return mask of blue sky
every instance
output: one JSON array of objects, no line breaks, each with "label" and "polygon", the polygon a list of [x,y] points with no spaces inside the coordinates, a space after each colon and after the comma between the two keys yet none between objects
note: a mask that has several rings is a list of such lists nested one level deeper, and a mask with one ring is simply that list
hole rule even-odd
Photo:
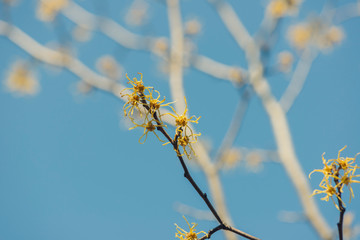
[{"label": "blue sky", "polygon": [[[141,145],[137,141],[143,132],[139,130],[128,131],[124,123],[122,112],[123,103],[109,94],[96,90],[87,95],[78,94],[75,87],[79,79],[70,73],[39,64],[37,69],[41,90],[35,97],[20,97],[12,95],[2,83],[0,90],[0,239],[9,240],[142,239],[146,238],[167,239],[174,238],[175,222],[185,228],[186,224],[174,206],[180,202],[206,211],[206,206],[184,178],[179,163],[170,146],[163,146],[151,135],[145,144]],[[338,150],[348,144],[343,156],[353,157],[360,149],[360,58],[360,47],[359,18],[355,18],[342,24],[346,37],[342,44],[329,53],[322,54],[315,60],[302,92],[287,115],[297,155],[306,174],[321,166],[321,153],[326,152],[326,158],[335,158]],[[289,179],[279,163],[265,163],[263,170],[258,173],[249,172],[242,166],[221,174],[227,203],[236,227],[263,239],[318,239],[308,224],[300,222],[291,224],[279,221],[277,216],[281,210],[301,212],[301,206]],[[210,141],[214,149],[218,147],[226,131],[237,102],[238,94],[231,84],[211,77],[193,69],[185,69],[184,81],[190,112],[202,117],[197,127],[202,134],[202,138]],[[77,49],[77,55],[87,66],[94,68],[99,57],[105,54],[113,54],[126,72],[133,77],[138,72],[144,73],[144,80],[170,98],[167,76],[158,71],[159,61],[149,53],[129,51],[119,46],[101,34],[95,33],[90,41],[85,43],[72,42],[72,46]],[[195,39],[198,53],[215,59],[226,64],[246,67],[244,55],[224,27],[213,8],[205,1],[186,1],[181,2],[183,18],[197,17],[203,25],[202,33]],[[253,97],[235,146],[274,150],[276,146],[268,118],[258,98]],[[43,45],[55,41],[56,32],[51,24],[44,24],[35,18],[36,0],[20,1],[12,11],[12,19],[15,24]],[[138,33],[151,33],[158,36],[169,36],[166,8],[162,1],[150,1],[150,23],[141,28],[128,27]],[[257,1],[233,1],[232,4],[251,34],[255,33],[263,16],[264,4]],[[0,37],[0,72],[4,81],[12,63],[19,59],[30,60],[29,56],[4,37]],[[124,16],[132,1],[108,1],[103,10],[96,7],[95,1],[77,1],[80,5],[93,12],[107,15],[124,25]],[[318,13],[324,1],[305,1],[298,19],[287,18],[280,29],[281,38],[274,51],[289,50],[295,53],[284,39],[288,25],[304,19],[311,13]],[[339,213],[332,204],[321,201],[317,198],[320,209],[330,225],[335,229]],[[273,76],[268,79],[275,95],[279,98],[290,80],[285,76]],[[360,224],[360,184],[353,185],[356,197],[347,208],[355,214],[355,223]],[[194,166],[191,172],[202,188],[207,192],[207,182],[202,172]],[[189,221],[199,221],[197,229],[206,231],[216,226],[216,222],[202,221],[189,217]],[[71,31],[74,25],[60,15],[65,31]],[[314,175],[312,185],[315,189],[321,177]],[[217,233],[211,239],[223,239],[222,233]],[[125,82],[124,73],[120,81]]]}]

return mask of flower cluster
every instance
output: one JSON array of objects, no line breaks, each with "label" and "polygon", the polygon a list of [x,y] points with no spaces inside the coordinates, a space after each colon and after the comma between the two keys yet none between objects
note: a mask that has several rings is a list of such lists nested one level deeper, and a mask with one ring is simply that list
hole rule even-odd
[{"label": "flower cluster", "polygon": [[352,158],[346,157],[340,157],[341,152],[347,147],[345,146],[340,150],[339,150],[337,159],[333,159],[327,160],[324,157],[325,152],[322,156],[322,160],[324,165],[323,169],[319,169],[313,170],[309,175],[310,179],[311,174],[315,172],[321,172],[324,176],[322,180],[319,185],[320,189],[315,189],[312,195],[320,194],[324,193],[325,195],[321,200],[328,201],[330,197],[338,209],[339,209],[338,205],[334,202],[333,195],[338,199],[338,201],[345,205],[341,196],[344,186],[348,187],[350,194],[350,200],[354,197],[354,193],[350,183],[360,183],[359,179],[358,181],[353,178],[360,177],[360,175],[355,175],[356,169],[360,168],[355,163],[356,157],[359,153]]},{"label": "flower cluster", "polygon": [[[139,73],[141,77],[139,81],[137,78],[130,79],[126,74],[128,82],[133,87],[123,89],[122,92],[127,91],[129,92],[122,94],[121,93],[122,97],[127,97],[127,101],[123,107],[124,115],[128,117],[134,125],[130,130],[135,128],[140,127],[144,129],[143,135],[140,137],[139,142],[143,144],[146,140],[149,132],[153,132],[160,141],[162,141],[155,131],[159,127],[166,127],[161,119],[161,115],[158,111],[161,106],[167,106],[171,103],[163,104],[165,98],[161,101],[159,100],[160,96],[159,92],[155,90],[158,94],[157,98],[153,97],[154,88],[144,86],[142,79],[143,75]],[[137,110],[140,115],[142,123],[140,123],[135,119],[134,114],[134,110]],[[142,141],[143,137],[145,139]]]},{"label": "flower cluster", "polygon": [[167,113],[163,115],[169,115],[173,117],[174,117],[175,121],[176,128],[174,140],[177,141],[177,146],[182,146],[184,154],[181,154],[178,148],[176,150],[179,156],[186,155],[188,159],[191,159],[191,156],[195,154],[194,149],[193,149],[191,144],[197,142],[197,137],[201,135],[199,132],[199,134],[195,134],[189,125],[189,123],[198,123],[198,120],[202,117],[190,116],[192,117],[187,117],[187,111],[188,111],[186,98],[184,98],[186,106],[184,111],[182,115],[178,114],[172,106],[170,106],[174,113]]},{"label": "flower cluster", "polygon": [[[129,118],[134,125],[130,130],[140,127],[144,129],[143,135],[140,137],[139,142],[143,144],[146,140],[149,132],[153,132],[160,141],[165,142],[156,134],[155,130],[162,130],[166,127],[161,116],[168,115],[174,118],[176,127],[174,138],[172,139],[172,143],[179,157],[185,155],[190,159],[195,153],[191,144],[195,143],[199,134],[194,133],[188,123],[198,123],[200,117],[196,118],[195,116],[189,117],[185,116],[188,112],[186,99],[185,98],[186,107],[184,113],[179,115],[171,105],[174,102],[165,103],[165,96],[162,100],[159,92],[151,87],[144,86],[141,73],[139,73],[141,77],[140,81],[136,78],[131,79],[126,75],[128,82],[133,87],[123,89],[120,96],[128,98],[123,108],[124,115]],[[159,111],[163,107],[170,107],[173,113],[167,113],[163,114]],[[135,111],[141,116],[139,118],[135,118]],[[179,147],[182,147],[183,153],[180,152]],[[163,145],[169,144],[168,142]]]},{"label": "flower cluster", "polygon": [[192,223],[192,227],[189,223],[185,217],[183,215],[183,217],[187,223],[189,227],[189,232],[186,231],[180,227],[176,224],[175,224],[177,232],[175,233],[175,237],[180,239],[181,240],[196,240],[198,239],[198,235],[202,233],[203,235],[204,233],[206,237],[207,235],[207,233],[203,231],[196,233],[196,229],[194,228],[198,225],[196,223]]}]

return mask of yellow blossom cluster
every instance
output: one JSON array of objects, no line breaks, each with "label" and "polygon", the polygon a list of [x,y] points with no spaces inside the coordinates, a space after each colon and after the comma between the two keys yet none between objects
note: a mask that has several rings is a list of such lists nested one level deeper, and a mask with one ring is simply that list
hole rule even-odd
[{"label": "yellow blossom cluster", "polygon": [[207,233],[203,231],[196,233],[196,229],[194,228],[198,225],[196,223],[192,223],[192,227],[189,223],[185,217],[183,215],[183,217],[187,223],[189,227],[189,232],[186,231],[180,227],[176,224],[175,224],[177,232],[175,233],[175,237],[180,239],[181,240],[197,240],[199,234],[205,234],[206,237],[207,235]]},{"label": "yellow blossom cluster", "polygon": [[[162,130],[167,127],[162,120],[162,116],[168,115],[174,118],[176,127],[174,138],[173,137],[172,142],[179,157],[185,154],[190,160],[192,155],[195,155],[194,149],[192,148],[192,144],[196,142],[199,134],[194,133],[188,123],[198,123],[199,117],[191,116],[189,119],[186,114],[188,112],[186,99],[185,98],[186,107],[182,115],[178,114],[171,105],[174,102],[165,103],[165,96],[162,100],[159,92],[151,87],[144,86],[141,73],[139,73],[141,77],[140,81],[136,78],[131,79],[126,75],[128,82],[133,87],[123,89],[121,93],[121,97],[126,97],[127,101],[123,107],[124,115],[130,119],[134,125],[130,130],[140,127],[144,129],[143,135],[140,137],[139,142],[143,144],[146,140],[149,132],[153,132],[160,141],[164,142],[157,134],[155,130]],[[169,107],[174,112],[161,114],[160,109],[162,107]],[[141,116],[139,118],[135,118],[135,111]],[[183,152],[182,154],[178,147],[182,147]],[[163,145],[169,144],[168,142]]]},{"label": "yellow blossom cluster", "polygon": [[322,180],[319,185],[320,189],[314,190],[312,195],[321,194],[326,194],[321,200],[327,201],[331,198],[336,207],[339,209],[338,205],[334,202],[333,195],[344,205],[345,205],[341,196],[344,186],[348,187],[350,194],[350,200],[354,197],[354,193],[350,183],[360,183],[360,181],[353,178],[360,177],[360,175],[356,175],[355,172],[359,168],[355,163],[356,157],[359,153],[352,158],[346,157],[340,157],[341,152],[347,147],[345,146],[340,150],[339,150],[337,159],[333,159],[327,160],[324,157],[325,152],[322,156],[322,160],[324,165],[323,169],[319,169],[313,170],[309,175],[310,179],[311,174],[315,172],[321,172],[324,176]]}]

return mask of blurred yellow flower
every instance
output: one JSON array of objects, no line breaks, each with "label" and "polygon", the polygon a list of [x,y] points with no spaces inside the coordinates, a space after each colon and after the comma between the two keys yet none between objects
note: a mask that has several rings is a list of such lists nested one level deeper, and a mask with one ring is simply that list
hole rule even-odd
[{"label": "blurred yellow flower", "polygon": [[39,0],[37,11],[37,15],[40,20],[45,21],[53,21],[58,12],[68,4],[69,0]]},{"label": "blurred yellow flower", "polygon": [[286,12],[288,8],[287,4],[282,0],[275,0],[270,2],[267,8],[267,10],[272,17],[277,18],[283,17]]},{"label": "blurred yellow flower", "polygon": [[39,92],[40,87],[37,79],[34,74],[26,63],[19,61],[13,64],[7,78],[5,82],[6,87],[11,91],[17,93],[21,95],[34,95]]},{"label": "blurred yellow flower", "polygon": [[290,28],[288,36],[291,44],[295,47],[299,49],[301,49],[305,48],[310,41],[312,32],[310,27],[307,25],[303,24],[300,24],[293,26]]},{"label": "blurred yellow flower", "polygon": [[293,61],[294,60],[293,56],[290,52],[286,51],[283,51],[278,54],[278,60],[279,70],[282,72],[286,72],[290,71],[291,67],[292,67]]},{"label": "blurred yellow flower", "polygon": [[185,24],[184,30],[185,34],[190,35],[194,35],[198,34],[201,30],[202,27],[200,22],[196,19],[192,19],[192,20],[187,21]]},{"label": "blurred yellow flower", "polygon": [[103,74],[109,78],[112,79],[117,79],[120,77],[121,73],[121,68],[120,66],[115,59],[115,58],[110,55],[103,55],[97,60],[96,65],[97,69]]},{"label": "blurred yellow flower", "polygon": [[335,44],[340,44],[343,40],[345,35],[341,28],[340,28],[336,26],[327,26],[323,31],[321,35],[319,36],[317,44],[318,44],[319,48],[326,49],[334,47]]},{"label": "blurred yellow flower", "polygon": [[267,9],[267,11],[270,16],[274,18],[278,18],[283,17],[286,15],[290,15],[297,11],[299,6],[301,2],[300,0],[273,0],[268,4]]},{"label": "blurred yellow flower", "polygon": [[239,163],[243,156],[241,151],[237,148],[229,148],[231,149],[226,149],[221,156],[220,160],[222,163],[224,168],[229,169],[233,168],[235,167],[237,163]]},{"label": "blurred yellow flower", "polygon": [[338,27],[334,26],[332,26],[328,29],[327,34],[327,36],[329,40],[333,43],[339,43],[343,40],[344,36],[344,34],[342,30]]}]

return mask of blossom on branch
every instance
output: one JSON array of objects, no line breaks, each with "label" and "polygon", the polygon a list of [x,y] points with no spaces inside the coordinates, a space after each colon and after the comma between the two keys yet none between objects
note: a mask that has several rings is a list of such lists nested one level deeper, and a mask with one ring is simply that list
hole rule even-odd
[{"label": "blossom on branch", "polygon": [[326,196],[320,199],[322,200],[328,201],[330,197],[338,210],[339,206],[334,202],[333,196],[336,196],[339,202],[340,202],[345,206],[341,195],[343,192],[344,185],[348,187],[350,192],[350,197],[349,201],[351,201],[351,198],[354,198],[354,193],[350,183],[360,183],[360,181],[353,178],[360,177],[360,174],[356,176],[355,172],[359,167],[355,163],[356,157],[359,153],[352,158],[346,157],[340,157],[341,153],[346,147],[345,145],[341,150],[339,150],[337,159],[332,159],[326,160],[324,157],[325,152],[322,156],[322,160],[324,165],[323,169],[315,169],[309,174],[309,178],[315,172],[319,172],[323,174],[323,178],[318,186],[323,190],[314,189],[312,196],[318,194],[324,193]]},{"label": "blossom on branch", "polygon": [[[192,143],[196,143],[197,141],[197,137],[201,135],[200,133],[196,134],[194,133],[192,129],[189,125],[189,123],[198,123],[198,120],[202,117],[191,116],[190,118],[186,115],[188,111],[186,98],[184,96],[185,104],[186,106],[184,111],[181,115],[177,113],[175,109],[171,106],[169,106],[173,111],[175,113],[166,113],[163,115],[169,115],[173,117],[174,117],[176,126],[175,135],[174,139],[176,140],[177,138],[178,145],[182,146],[184,151],[184,153],[188,158],[189,159],[191,159],[191,155],[195,153],[191,145]],[[183,154],[181,154],[178,148],[174,150],[176,150],[178,154],[178,156],[182,156]],[[188,147],[188,151],[186,147]]]}]

